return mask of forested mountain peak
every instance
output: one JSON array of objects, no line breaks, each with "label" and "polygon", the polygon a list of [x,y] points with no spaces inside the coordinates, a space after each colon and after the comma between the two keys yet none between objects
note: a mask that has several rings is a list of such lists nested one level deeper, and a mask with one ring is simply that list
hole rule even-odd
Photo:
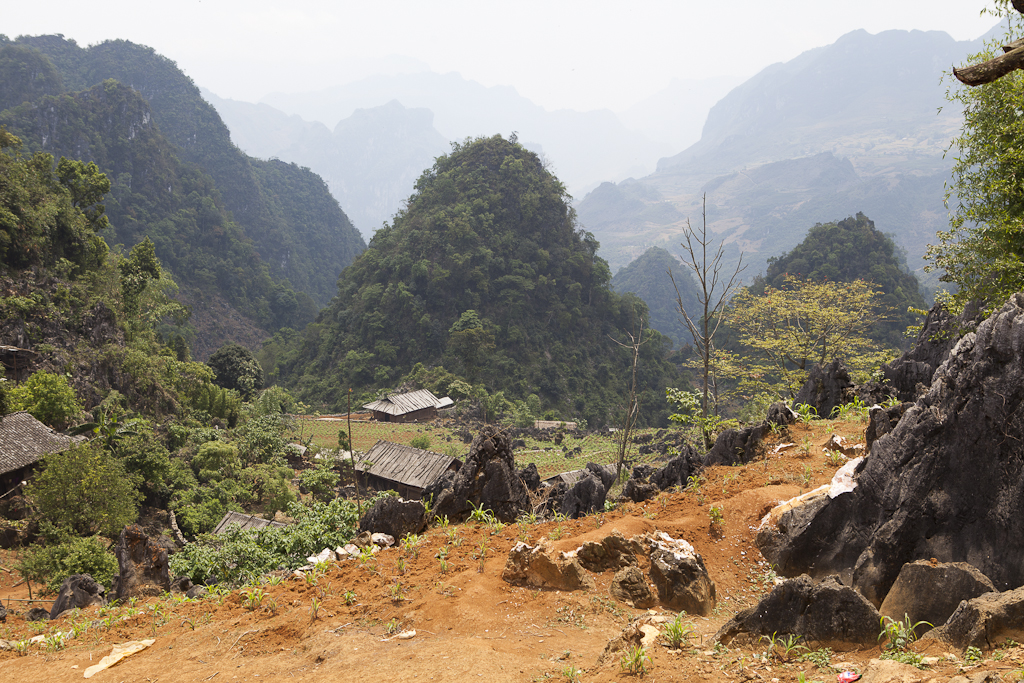
[{"label": "forested mountain peak", "polygon": [[[536,392],[544,402],[570,414],[587,412],[587,420],[606,421],[622,391],[626,353],[611,340],[637,328],[639,317],[647,317],[644,304],[634,297],[619,297],[609,288],[609,266],[595,255],[599,245],[592,235],[578,228],[564,186],[546,169],[537,155],[513,141],[497,136],[458,143],[421,176],[407,206],[390,225],[377,231],[367,250],[341,276],[337,297],[308,332],[299,355],[280,370],[309,400],[336,404],[349,387],[388,386],[417,363],[443,365],[466,381],[522,398]],[[671,368],[662,360],[668,341],[654,333],[658,339],[645,347],[649,388],[661,392]]]}]

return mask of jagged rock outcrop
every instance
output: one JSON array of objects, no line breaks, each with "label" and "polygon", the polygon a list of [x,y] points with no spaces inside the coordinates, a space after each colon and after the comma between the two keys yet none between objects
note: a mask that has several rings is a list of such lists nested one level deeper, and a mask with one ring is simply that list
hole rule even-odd
[{"label": "jagged rock outcrop", "polygon": [[886,407],[878,405],[872,406],[869,410],[869,420],[865,433],[866,449],[869,454],[873,443],[893,429],[911,404],[906,402],[894,406]]},{"label": "jagged rock outcrop", "polygon": [[896,391],[899,401],[914,401],[930,387],[935,370],[947,359],[950,352],[964,330],[977,327],[977,309],[969,307],[959,316],[952,316],[940,303],[936,303],[928,312],[913,348],[882,368],[884,378]]},{"label": "jagged rock outcrop", "polygon": [[691,445],[685,445],[680,448],[680,453],[660,468],[656,469],[650,465],[643,464],[635,466],[623,489],[623,497],[636,502],[642,502],[654,497],[661,491],[675,487],[686,488],[689,478],[697,473],[703,465],[703,459]]},{"label": "jagged rock outcrop", "polygon": [[603,510],[606,498],[606,489],[601,479],[588,471],[586,475],[581,477],[573,486],[566,491],[561,500],[560,509],[561,514],[569,518],[575,519],[593,512]]},{"label": "jagged rock outcrop", "polygon": [[801,405],[811,406],[819,417],[828,418],[836,407],[842,405],[845,393],[854,386],[850,378],[848,370],[838,359],[824,366],[818,364],[814,365],[808,374],[808,379],[798,393],[793,402],[794,409]]},{"label": "jagged rock outcrop", "polygon": [[715,641],[727,645],[738,635],[745,634],[756,640],[761,635],[790,634],[802,636],[805,641],[842,644],[876,645],[878,637],[880,616],[876,609],[856,591],[840,583],[835,576],[816,584],[809,576],[803,575],[778,585],[755,606],[740,612],[722,627],[714,637]]},{"label": "jagged rock outcrop", "polygon": [[719,433],[713,446],[704,457],[703,462],[704,466],[746,464],[754,460],[757,454],[759,445],[769,430],[767,423],[760,424],[739,429],[727,429]]},{"label": "jagged rock outcrop", "polygon": [[433,497],[434,504],[433,511],[438,516],[446,516],[452,521],[464,521],[475,505],[491,510],[500,521],[511,524],[523,511],[530,509],[529,491],[518,475],[509,439],[507,435],[488,424],[474,439],[465,463],[456,473],[447,473],[433,482],[423,493],[424,498]]},{"label": "jagged rock outcrop", "polygon": [[400,539],[408,534],[420,534],[427,526],[426,510],[422,502],[409,500],[388,496],[380,500],[364,514],[359,523],[359,532],[365,532],[386,534],[396,539]]},{"label": "jagged rock outcrop", "polygon": [[709,616],[716,605],[716,588],[707,571],[702,558],[689,543],[680,539],[674,539],[662,532],[657,532],[651,542],[650,565],[650,575],[657,589],[660,603],[670,609],[696,615]]},{"label": "jagged rock outcrop", "polygon": [[631,539],[626,539],[619,530],[615,530],[599,542],[591,541],[585,542],[577,551],[577,557],[581,565],[586,569],[595,573],[599,573],[609,570],[619,570],[626,567],[637,565],[637,556],[646,553],[646,536],[638,536]]},{"label": "jagged rock outcrop", "polygon": [[[1024,507],[1024,330],[1024,294],[1016,294],[973,332],[961,338],[935,373],[928,391],[910,407],[892,430],[873,443],[872,452],[855,473],[856,489],[824,501],[812,515],[794,509],[780,516],[777,526],[759,533],[757,541],[763,555],[785,575],[808,573],[815,577],[836,573],[876,605],[880,605],[904,564],[931,556],[942,562],[969,562],[990,578],[998,589],[1005,590],[1024,585],[1024,516],[1018,512]],[[790,519],[798,515],[805,517],[797,524]]]},{"label": "jagged rock outcrop", "polygon": [[101,606],[106,605],[105,590],[103,586],[96,581],[88,574],[74,574],[66,578],[62,583],[57,597],[48,614],[48,619],[54,619],[62,613],[68,610],[96,605]]},{"label": "jagged rock outcrop", "polygon": [[1018,639],[1024,632],[1024,587],[1001,593],[988,593],[961,603],[945,623],[925,634],[924,638],[941,640],[958,649],[964,649],[969,646],[987,649],[991,649],[1001,644],[1008,638]]},{"label": "jagged rock outcrop", "polygon": [[935,626],[944,624],[962,602],[996,590],[991,581],[973,566],[963,562],[943,563],[921,560],[903,566],[895,582],[883,601],[878,613],[897,621],[908,618],[911,623],[927,622],[930,626],[923,624],[916,630],[918,636]]},{"label": "jagged rock outcrop", "polygon": [[654,606],[657,602],[644,574],[637,566],[628,566],[616,572],[609,587],[609,594],[615,599],[637,609],[646,609]]},{"label": "jagged rock outcrop", "polygon": [[519,541],[510,551],[502,576],[503,580],[511,584],[567,590],[591,589],[595,587],[594,579],[583,569],[574,554],[554,551],[542,540],[536,547]]},{"label": "jagged rock outcrop", "polygon": [[133,524],[123,529],[113,551],[118,561],[119,573],[115,580],[112,592],[119,601],[133,597],[155,596],[170,591],[170,580],[167,548],[151,542],[140,526]]},{"label": "jagged rock outcrop", "polygon": [[767,412],[765,422],[770,426],[783,427],[795,423],[798,416],[785,402],[779,401],[770,406]]},{"label": "jagged rock outcrop", "polygon": [[537,491],[540,486],[541,481],[536,463],[531,462],[517,473],[519,477],[530,491]]}]

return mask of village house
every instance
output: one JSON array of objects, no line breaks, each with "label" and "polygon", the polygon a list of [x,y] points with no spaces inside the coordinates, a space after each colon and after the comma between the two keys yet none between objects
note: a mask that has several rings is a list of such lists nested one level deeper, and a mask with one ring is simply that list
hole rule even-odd
[{"label": "village house", "polygon": [[82,439],[66,436],[56,432],[25,411],[19,411],[0,417],[0,497],[6,496],[20,488],[22,482],[27,479],[39,460],[47,454],[64,451]]},{"label": "village house", "polygon": [[447,471],[458,471],[463,462],[455,458],[400,444],[379,440],[356,464],[355,468],[364,484],[377,490],[395,490],[403,497],[409,499],[421,499],[423,490]]},{"label": "village house", "polygon": [[372,411],[372,419],[385,422],[415,422],[428,421],[436,418],[438,410],[453,406],[454,402],[450,397],[438,399],[430,390],[422,389],[413,392],[389,395],[385,398],[364,405],[363,408]]}]

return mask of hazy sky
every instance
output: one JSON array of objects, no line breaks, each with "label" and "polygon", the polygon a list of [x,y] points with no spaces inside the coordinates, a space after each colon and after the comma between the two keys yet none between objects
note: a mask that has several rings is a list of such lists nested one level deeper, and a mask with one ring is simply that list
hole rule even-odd
[{"label": "hazy sky", "polygon": [[700,78],[727,75],[749,77],[771,63],[788,60],[808,49],[828,44],[847,32],[862,28],[874,33],[890,29],[942,30],[961,40],[977,38],[995,24],[994,18],[978,16],[986,0],[859,0],[855,4],[815,0],[736,0],[714,3],[703,0],[519,0],[512,2],[441,0],[275,0],[90,0],[33,0],[26,2],[5,1],[0,16],[0,32],[8,35],[60,33],[84,46],[116,37],[147,45],[175,61],[196,83],[224,97],[256,101],[269,92],[313,90],[350,81],[379,69],[431,69],[442,73],[454,71],[486,85],[512,85],[523,95],[548,109],[567,108],[582,110],[604,107],[619,111],[665,87],[674,78]]}]

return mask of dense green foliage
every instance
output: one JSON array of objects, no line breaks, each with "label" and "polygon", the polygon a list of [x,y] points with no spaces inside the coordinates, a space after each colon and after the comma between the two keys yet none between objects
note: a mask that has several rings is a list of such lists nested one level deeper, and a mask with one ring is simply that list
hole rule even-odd
[{"label": "dense green foliage", "polygon": [[48,535],[89,535],[98,533],[114,539],[125,525],[135,522],[139,497],[136,480],[126,472],[122,463],[105,451],[99,443],[91,442],[89,444],[77,445],[65,451],[46,455],[43,459],[43,469],[27,487],[26,494],[42,515]]},{"label": "dense green foliage", "polygon": [[264,380],[263,370],[258,361],[250,351],[239,344],[230,343],[221,347],[210,357],[208,364],[215,373],[215,382],[220,386],[227,389],[238,391],[244,399],[252,399],[263,386]]},{"label": "dense green foliage", "polygon": [[[591,235],[578,229],[563,185],[544,168],[539,158],[519,145],[497,136],[456,145],[420,178],[405,210],[375,235],[368,249],[341,275],[337,298],[301,336],[299,354],[278,354],[272,374],[280,373],[308,401],[340,408],[347,388],[389,387],[416,363],[444,366],[466,380],[517,399],[536,393],[542,401],[566,414],[581,415],[594,425],[608,422],[624,397],[629,355],[612,341],[637,327],[647,308],[637,297],[616,295],[609,287],[608,265],[596,255],[598,245]],[[663,388],[675,371],[665,359],[669,341],[655,332],[642,354],[641,384],[650,405],[664,406]]]},{"label": "dense green foliage", "polygon": [[[1019,180],[1024,170],[1021,148],[1024,143],[1024,72],[1013,71],[993,82],[975,87],[968,87],[958,83],[948,91],[948,99],[964,108],[964,120],[961,132],[951,143],[955,161],[952,183],[948,186],[946,198],[951,210],[949,231],[940,231],[938,244],[930,245],[926,258],[931,261],[930,269],[942,272],[941,280],[955,285],[954,307],[959,309],[972,300],[989,309],[999,306],[1010,294],[1024,290],[1024,191]],[[969,57],[967,62],[973,64],[1002,55],[1001,46],[1020,37],[1024,28],[1024,18],[1005,2],[997,4],[1009,27],[1008,33],[987,44],[985,51]]]},{"label": "dense green foliage", "polygon": [[16,565],[19,572],[30,581],[45,585],[45,591],[52,594],[58,592],[64,580],[69,576],[76,574],[88,574],[107,589],[111,589],[112,579],[119,572],[118,562],[99,537],[74,537],[55,544],[32,547],[23,552]]},{"label": "dense green foliage", "polygon": [[666,250],[659,247],[652,247],[626,266],[620,269],[610,281],[615,292],[623,293],[630,292],[640,297],[648,305],[651,327],[672,339],[680,345],[692,342],[692,337],[681,318],[678,308],[676,285],[686,311],[695,311],[699,309],[696,284],[691,273]]},{"label": "dense green foliage", "polygon": [[862,279],[881,291],[878,304],[888,311],[882,322],[871,329],[870,336],[885,345],[899,347],[905,345],[904,335],[906,328],[917,320],[916,314],[907,311],[911,307],[919,309],[925,307],[916,278],[907,268],[905,256],[889,236],[877,230],[872,221],[860,213],[854,216],[833,223],[817,224],[809,230],[804,240],[788,253],[769,259],[766,274],[750,287],[756,293],[763,292],[765,286],[784,289],[787,276],[818,282],[851,282]]},{"label": "dense green foliage", "polygon": [[73,389],[69,384],[65,376],[43,371],[39,371],[32,374],[24,383],[11,389],[9,394],[10,406],[13,410],[24,410],[41,422],[52,427],[63,428],[83,409]]},{"label": "dense green foliage", "polygon": [[[95,194],[82,191],[81,184],[87,183],[100,190],[110,184],[93,164],[60,160],[60,174],[55,174],[53,157],[45,152],[21,157],[22,141],[0,125],[0,166],[0,263],[17,269],[38,265],[54,266],[63,259],[78,269],[95,267],[106,257],[107,245],[96,232],[107,225],[102,206],[96,208]],[[80,204],[94,198],[89,204]]]},{"label": "dense green foliage", "polygon": [[312,501],[306,505],[292,503],[288,508],[288,514],[297,522],[282,528],[270,527],[242,532],[235,527],[221,537],[204,537],[200,541],[190,544],[171,558],[171,572],[176,575],[187,575],[196,583],[217,583],[240,584],[252,581],[261,574],[281,568],[295,568],[304,564],[307,556],[317,553],[325,547],[333,548],[347,543],[354,534],[358,518],[356,504],[336,497],[329,502]]}]

